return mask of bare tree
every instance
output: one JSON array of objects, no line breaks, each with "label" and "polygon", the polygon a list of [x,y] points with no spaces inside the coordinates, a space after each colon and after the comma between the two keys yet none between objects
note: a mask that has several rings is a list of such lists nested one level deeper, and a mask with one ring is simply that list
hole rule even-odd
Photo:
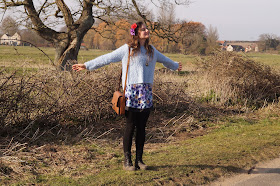
[{"label": "bare tree", "polygon": [[[78,54],[83,37],[92,26],[96,20],[101,20],[109,24],[113,24],[117,19],[122,18],[137,20],[140,18],[144,20],[147,25],[154,30],[154,24],[149,15],[149,11],[147,8],[147,1],[141,0],[138,1],[134,0],[80,0],[70,1],[76,5],[69,6],[70,2],[69,0],[67,5],[64,0],[0,0],[0,7],[3,13],[8,9],[14,9],[21,10],[32,23],[32,28],[43,38],[52,43],[56,50],[55,61],[56,65],[61,69],[71,70],[70,65],[67,65],[68,60],[77,60]],[[67,28],[67,31],[56,31],[55,26],[62,21]],[[178,5],[182,4],[186,4],[189,0],[176,0],[174,1],[170,0],[169,3]],[[161,4],[163,0],[150,0],[150,3],[157,5]],[[166,35],[162,35],[164,38]]]},{"label": "bare tree", "polygon": [[217,41],[219,38],[218,32],[217,28],[212,26],[213,25],[210,25],[206,32],[206,37],[207,43],[206,52],[204,53],[208,54],[212,53],[214,51],[218,48],[218,44]]},{"label": "bare tree", "polygon": [[175,22],[176,17],[175,12],[175,5],[173,4],[171,4],[167,2],[163,2],[159,8],[158,15],[158,22],[162,24],[162,25],[169,26],[174,24]]},{"label": "bare tree", "polygon": [[271,34],[261,34],[259,37],[259,47],[261,51],[274,50],[276,50],[280,43],[280,39],[277,35]]},{"label": "bare tree", "polygon": [[11,35],[15,34],[19,30],[17,22],[12,18],[12,17],[8,16],[4,18],[1,24],[1,28],[0,28],[2,33],[5,33]]},{"label": "bare tree", "polygon": [[[163,33],[167,35],[165,36],[169,36],[169,38],[174,37],[174,26],[176,17],[175,12],[175,5],[169,3],[165,1],[159,6],[158,16],[157,21],[158,19],[158,25],[160,25],[160,28]],[[162,51],[165,52],[169,52],[170,44],[170,40],[166,39],[166,44],[164,41],[162,44]]]},{"label": "bare tree", "polygon": [[[23,43],[26,44],[31,43],[36,46],[39,47],[45,47],[50,45],[50,43],[41,37],[37,34],[36,33],[35,31],[28,29],[23,29],[18,32],[20,33]],[[28,43],[24,43],[27,42],[28,42]]]}]

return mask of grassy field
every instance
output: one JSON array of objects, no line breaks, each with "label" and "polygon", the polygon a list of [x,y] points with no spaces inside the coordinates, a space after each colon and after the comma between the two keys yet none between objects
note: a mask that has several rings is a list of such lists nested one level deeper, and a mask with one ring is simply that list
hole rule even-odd
[{"label": "grassy field", "polygon": [[[206,184],[223,176],[228,176],[241,172],[247,171],[258,162],[278,157],[280,152],[280,106],[277,102],[267,104],[257,110],[245,110],[223,106],[214,106],[205,101],[201,103],[183,103],[194,105],[187,110],[178,108],[179,112],[169,117],[158,118],[155,129],[148,127],[147,135],[148,140],[145,146],[144,160],[151,168],[146,171],[126,172],[122,170],[122,138],[117,135],[107,139],[111,130],[99,133],[101,122],[91,123],[81,122],[80,126],[74,126],[76,121],[67,123],[69,120],[62,121],[65,128],[70,131],[68,136],[63,136],[65,133],[54,126],[42,128],[28,128],[28,126],[21,126],[23,131],[16,132],[27,138],[31,135],[31,140],[44,130],[53,137],[62,132],[61,138],[53,139],[49,143],[48,139],[40,139],[38,143],[32,144],[26,144],[22,142],[17,142],[13,136],[9,136],[7,148],[0,149],[0,183],[4,185],[129,185],[197,185]],[[46,68],[54,68],[48,58],[34,47],[15,47],[0,46],[0,69],[12,70],[21,69],[23,73],[31,71],[39,72]],[[270,66],[275,70],[280,70],[280,55],[257,53],[247,53],[247,57],[256,61]],[[165,54],[172,59],[183,62],[183,71],[196,71],[196,65],[202,57],[197,56],[177,54]],[[81,50],[78,59],[82,63],[110,51]],[[158,135],[167,135],[162,130],[168,125],[173,127],[171,132],[167,133],[170,138],[165,140],[150,142],[149,138],[151,134],[150,130],[159,130]],[[162,73],[159,77],[175,85],[178,80],[189,82],[187,74],[180,76]],[[43,48],[42,50],[52,59],[54,58],[54,48]],[[71,136],[80,140],[74,143],[64,142]],[[114,121],[102,121],[109,125],[113,122],[122,122],[122,118],[113,118]],[[94,137],[82,137],[93,130]],[[74,136],[75,130],[81,130],[78,136]],[[177,102],[175,108],[182,106]],[[163,68],[159,64],[156,68]],[[69,94],[76,93],[69,90]],[[113,128],[118,128],[116,123]],[[87,72],[81,75],[87,76]],[[179,78],[173,80],[175,76]],[[48,84],[48,80],[43,83]],[[63,82],[60,86],[64,87]],[[192,115],[187,116],[190,112]]]},{"label": "grassy field", "polygon": [[[172,143],[167,143],[147,144],[144,156],[144,160],[151,168],[146,171],[126,172],[122,170],[122,154],[121,145],[116,143],[112,145],[96,143],[83,143],[72,147],[66,146],[53,146],[56,151],[48,151],[43,157],[44,161],[41,160],[43,153],[36,152],[33,158],[23,160],[38,173],[34,175],[28,174],[18,182],[13,182],[19,185],[31,184],[48,185],[200,185],[209,183],[222,176],[228,176],[242,172],[246,172],[258,162],[271,159],[279,156],[280,150],[280,120],[269,117],[258,121],[239,119],[241,118],[232,118],[219,127],[209,132],[194,138],[180,138]],[[1,183],[10,183],[9,178],[4,178]]]},{"label": "grassy field", "polygon": [[[47,54],[45,55],[37,49],[33,47],[18,47],[4,46],[0,46],[0,66],[17,66],[24,67],[24,65],[29,65],[33,64],[35,67],[39,65],[50,65],[52,64],[49,59],[54,60],[54,52],[55,54],[54,48],[40,48]],[[244,55],[251,59],[264,64],[272,67],[276,69],[280,69],[280,55],[276,54],[256,53],[250,53],[242,54],[240,55]],[[186,66],[183,68],[188,69],[193,67],[193,65],[201,58],[198,56],[191,55],[175,54],[165,54],[173,60],[182,62]],[[95,58],[101,55],[111,52],[111,51],[94,50],[91,49],[87,50],[80,50],[78,58],[78,62],[82,63]],[[158,67],[162,67],[160,64]]]},{"label": "grassy field", "polygon": [[[8,67],[13,69],[18,67],[23,68],[35,68],[35,69],[47,67],[52,68],[52,62],[48,59],[50,58],[53,62],[55,53],[54,48],[41,48],[46,54],[44,54],[36,48],[32,47],[21,47],[1,46],[0,44],[0,67],[2,66]],[[83,63],[104,54],[111,52],[111,51],[94,50],[90,49],[91,50],[80,50],[78,58],[78,63]],[[197,56],[178,54],[167,54],[167,56],[176,61],[179,61],[185,64],[185,69],[192,69],[193,65],[192,64],[196,62],[198,58]],[[163,65],[157,63],[157,68],[163,68]]]},{"label": "grassy field", "polygon": [[273,68],[277,69],[275,70],[280,70],[280,55],[278,54],[274,54],[258,53],[248,53],[247,56],[251,59],[264,64],[272,67]]}]

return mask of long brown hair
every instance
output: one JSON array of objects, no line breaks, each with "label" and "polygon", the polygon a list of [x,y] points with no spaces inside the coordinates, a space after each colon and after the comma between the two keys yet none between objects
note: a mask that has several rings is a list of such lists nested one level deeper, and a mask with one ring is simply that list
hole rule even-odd
[{"label": "long brown hair", "polygon": [[[141,21],[140,21],[136,23],[137,27],[134,29],[135,35],[131,35],[131,37],[129,41],[128,42],[129,47],[132,48],[132,52],[131,56],[133,56],[135,54],[139,53],[140,49],[139,34],[139,28],[141,28],[144,23]],[[154,52],[152,47],[149,43],[149,39],[146,39],[145,42],[144,46],[147,52],[146,54],[150,57],[153,57],[153,52]]]}]

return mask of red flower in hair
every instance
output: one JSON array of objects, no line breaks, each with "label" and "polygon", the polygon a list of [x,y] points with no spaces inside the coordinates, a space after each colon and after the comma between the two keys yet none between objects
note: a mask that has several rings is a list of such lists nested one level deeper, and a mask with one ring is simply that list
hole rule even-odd
[{"label": "red flower in hair", "polygon": [[137,28],[137,24],[135,23],[131,25],[131,29],[136,29]]}]

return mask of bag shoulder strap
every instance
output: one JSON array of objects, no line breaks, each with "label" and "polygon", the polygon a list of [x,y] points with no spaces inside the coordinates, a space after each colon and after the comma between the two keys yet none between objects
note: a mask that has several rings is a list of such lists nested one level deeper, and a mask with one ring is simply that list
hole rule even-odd
[{"label": "bag shoulder strap", "polygon": [[129,66],[130,60],[130,46],[129,48],[128,51],[129,49],[128,58],[127,67],[126,74],[125,83],[124,90],[124,94],[123,92],[125,98],[125,93],[127,81],[128,73]]},{"label": "bag shoulder strap", "polygon": [[[128,49],[128,55],[127,66],[126,73],[125,82],[125,86],[123,87],[124,89],[124,96],[125,94],[126,84],[127,82],[128,72],[130,60],[130,46]],[[120,90],[122,75],[122,69],[121,72],[119,81],[119,85],[118,90]]]}]

